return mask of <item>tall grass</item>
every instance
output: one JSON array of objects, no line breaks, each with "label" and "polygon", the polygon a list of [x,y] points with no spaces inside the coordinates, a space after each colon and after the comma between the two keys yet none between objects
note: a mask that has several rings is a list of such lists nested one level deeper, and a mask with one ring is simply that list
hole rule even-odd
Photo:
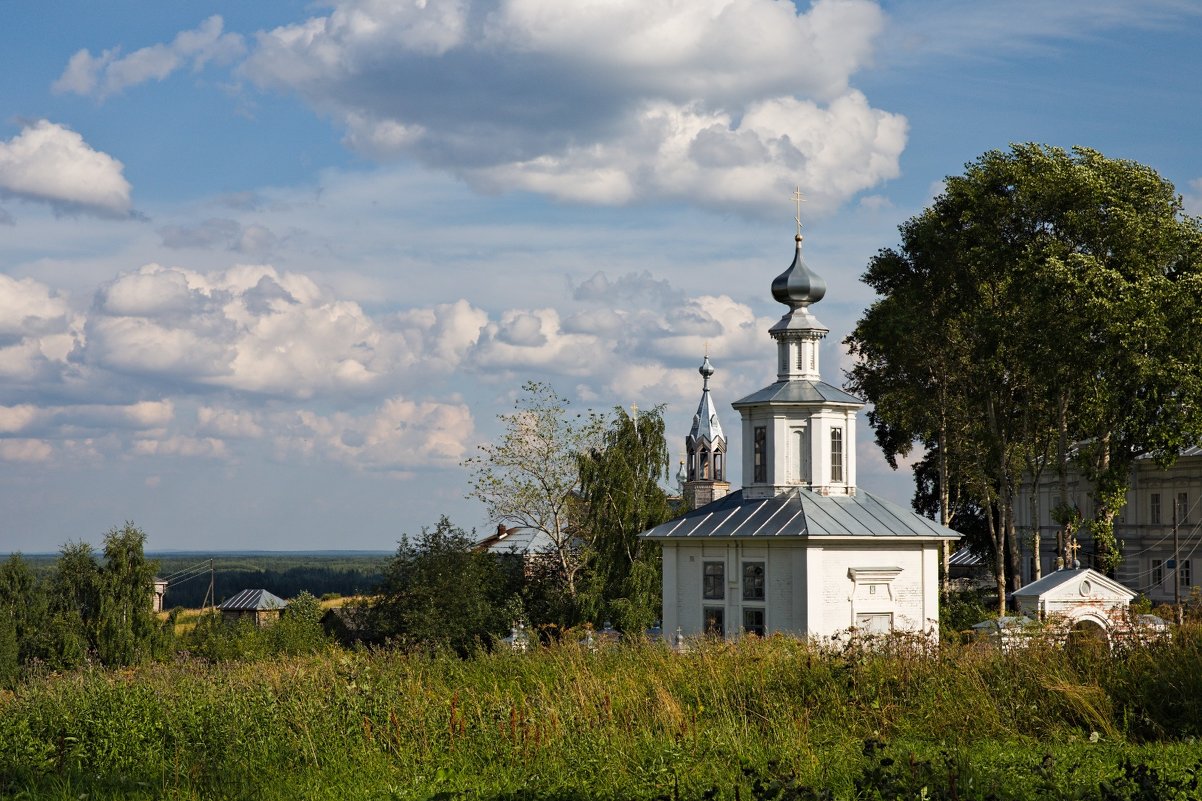
[{"label": "tall grass", "polygon": [[838,797],[869,797],[863,787],[956,775],[956,797],[1059,798],[1123,778],[1123,760],[1154,761],[1164,775],[1184,776],[1200,748],[1188,742],[1202,724],[1202,631],[1184,628],[1172,642],[1113,655],[1077,655],[1044,642],[1010,654],[976,646],[953,646],[929,654],[903,644],[830,653],[789,638],[699,646],[681,655],[647,642],[593,651],[571,645],[474,657],[340,651],[254,663],[184,661],[119,671],[88,670],[33,681],[0,698],[0,796],[192,798],[426,798],[434,796],[600,798],[700,797],[711,788],[731,797],[768,793],[765,777]]}]

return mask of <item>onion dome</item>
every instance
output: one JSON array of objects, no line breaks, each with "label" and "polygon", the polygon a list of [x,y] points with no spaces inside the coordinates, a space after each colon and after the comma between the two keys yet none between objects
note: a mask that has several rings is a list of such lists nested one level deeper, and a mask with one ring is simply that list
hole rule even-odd
[{"label": "onion dome", "polygon": [[699,373],[703,378],[706,385],[708,384],[708,379],[714,374],[715,370],[708,358],[708,355],[705,355],[702,364],[698,370]]},{"label": "onion dome", "polygon": [[825,281],[807,267],[802,258],[801,251],[802,236],[797,234],[795,258],[789,268],[773,280],[771,287],[773,296],[777,301],[787,305],[793,310],[806,307],[821,300],[824,296],[827,288]]}]

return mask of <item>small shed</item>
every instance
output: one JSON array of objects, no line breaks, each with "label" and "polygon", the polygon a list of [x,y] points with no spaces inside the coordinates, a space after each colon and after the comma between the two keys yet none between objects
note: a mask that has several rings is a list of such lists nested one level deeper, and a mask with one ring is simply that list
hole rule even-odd
[{"label": "small shed", "polygon": [[1059,621],[1074,633],[1104,637],[1109,642],[1114,633],[1128,627],[1128,608],[1135,595],[1120,583],[1091,568],[1057,570],[1014,592],[1013,597],[1023,612],[1045,621]]},{"label": "small shed", "polygon": [[258,626],[268,625],[278,620],[287,606],[287,602],[264,589],[247,589],[238,593],[218,606],[225,622],[236,622],[243,619],[250,619]]}]

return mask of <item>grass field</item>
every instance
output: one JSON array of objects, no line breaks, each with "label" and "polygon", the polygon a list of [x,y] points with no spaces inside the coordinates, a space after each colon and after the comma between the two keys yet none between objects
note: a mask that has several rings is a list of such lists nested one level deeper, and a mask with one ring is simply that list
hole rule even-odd
[{"label": "grass field", "polygon": [[1189,628],[1168,643],[1113,655],[1072,653],[1045,643],[1007,654],[982,646],[956,646],[925,654],[901,643],[829,654],[784,636],[730,645],[704,644],[683,655],[654,644],[631,644],[593,651],[570,645],[473,657],[339,651],[267,662],[209,664],[189,661],[118,671],[86,671],[34,680],[0,699],[0,796],[22,798],[348,798],[729,798],[1196,799],[1202,762],[1202,631]]}]

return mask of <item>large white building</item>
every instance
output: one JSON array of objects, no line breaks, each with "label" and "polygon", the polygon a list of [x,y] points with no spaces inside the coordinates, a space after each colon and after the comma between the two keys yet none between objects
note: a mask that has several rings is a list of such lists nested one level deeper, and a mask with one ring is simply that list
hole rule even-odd
[{"label": "large white building", "polygon": [[[1155,603],[1173,603],[1176,596],[1175,580],[1180,583],[1179,596],[1183,602],[1189,599],[1195,587],[1202,587],[1202,511],[1202,448],[1194,447],[1185,450],[1172,467],[1163,470],[1151,458],[1138,458],[1132,470],[1125,504],[1115,520],[1115,533],[1122,559],[1113,577],[1136,594],[1146,595]],[[1035,581],[1038,573],[1045,576],[1057,568],[1057,526],[1050,511],[1060,503],[1059,481],[1053,470],[1046,470],[1039,483],[1039,511],[1040,551],[1036,561],[1031,533],[1035,528],[1030,482],[1024,483],[1015,504],[1016,519],[1023,527],[1021,543],[1023,582]],[[1068,474],[1067,489],[1069,503],[1077,508],[1087,521],[1094,513],[1089,484],[1073,470]],[[1093,564],[1094,544],[1087,534],[1081,534],[1079,559],[1084,566]],[[1177,522],[1176,544],[1173,535],[1174,514]]]},{"label": "large white building", "polygon": [[684,497],[699,503],[685,515],[643,533],[663,545],[663,631],[690,636],[705,634],[732,639],[743,633],[763,634],[780,631],[815,638],[832,638],[853,629],[871,632],[909,631],[938,636],[939,555],[941,542],[960,536],[913,512],[856,487],[855,422],[864,402],[820,380],[820,342],[829,331],[811,313],[810,306],[823,298],[827,286],[801,259],[802,236],[796,236],[796,256],[789,268],[772,282],[773,297],[789,309],[769,331],[777,346],[777,382],[733,403],[742,423],[742,489],[725,493],[725,441],[710,394],[709,379],[714,371],[707,358],[701,369],[704,381],[701,405],[685,445],[689,455]]}]

